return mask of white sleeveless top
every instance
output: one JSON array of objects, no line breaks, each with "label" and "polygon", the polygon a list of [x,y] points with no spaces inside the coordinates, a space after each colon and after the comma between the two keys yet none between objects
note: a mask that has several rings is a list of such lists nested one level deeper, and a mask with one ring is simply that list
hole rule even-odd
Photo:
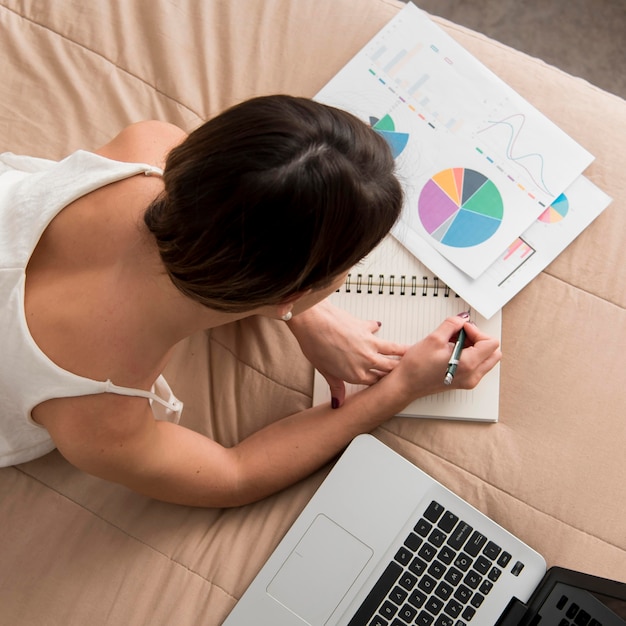
[{"label": "white sleeveless top", "polygon": [[107,393],[144,397],[150,400],[155,418],[178,422],[183,404],[176,399],[164,378],[160,375],[150,391],[120,387],[109,381],[97,381],[74,374],[58,366],[41,351],[31,335],[26,322],[24,303],[26,267],[39,240],[48,225],[63,208],[82,196],[108,184],[142,173],[146,175],[162,175],[162,170],[146,164],[117,162],[85,151],[79,151],[59,162],[4,153],[0,157],[0,467],[28,461],[43,455],[56,448],[47,430],[32,420],[31,411],[39,404],[49,399]]}]

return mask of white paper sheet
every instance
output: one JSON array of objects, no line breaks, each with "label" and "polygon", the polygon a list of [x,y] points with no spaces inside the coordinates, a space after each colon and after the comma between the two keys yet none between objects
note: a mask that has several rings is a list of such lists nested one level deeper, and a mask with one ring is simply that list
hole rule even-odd
[{"label": "white paper sheet", "polygon": [[425,246],[434,250],[471,278],[479,277],[551,204],[588,166],[593,157],[458,44],[414,5],[409,4],[360,51],[316,96],[317,100],[350,111],[371,125],[387,139],[396,157],[398,174],[404,185],[406,199],[401,220],[394,233],[419,259]]}]

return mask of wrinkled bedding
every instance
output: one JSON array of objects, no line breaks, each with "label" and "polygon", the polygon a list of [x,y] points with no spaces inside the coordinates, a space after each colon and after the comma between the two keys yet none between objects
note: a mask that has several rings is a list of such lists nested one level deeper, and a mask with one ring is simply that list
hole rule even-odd
[{"label": "wrinkled bedding", "polygon": [[[500,421],[494,424],[394,418],[374,434],[542,553],[548,562],[626,581],[626,389],[622,363],[626,337],[626,102],[581,80],[457,25],[438,20],[450,34],[597,157],[585,174],[615,199],[608,209],[555,261],[503,309]],[[310,97],[404,5],[392,0],[359,0],[358,5],[343,0],[181,1],[156,0],[35,2],[0,0],[0,47],[3,63],[0,85],[0,150],[57,159],[78,148],[95,149],[131,122],[156,117],[189,130],[226,107],[251,96],[281,92]],[[221,623],[327,472],[328,467],[296,486],[256,504],[232,510],[201,510],[155,502],[77,471],[55,451],[40,459],[0,471],[0,623],[23,625],[174,624],[178,626]],[[178,346],[165,374],[177,396],[186,403],[182,423],[229,446],[269,421],[311,405],[313,374],[282,323],[253,319],[192,337]]]}]

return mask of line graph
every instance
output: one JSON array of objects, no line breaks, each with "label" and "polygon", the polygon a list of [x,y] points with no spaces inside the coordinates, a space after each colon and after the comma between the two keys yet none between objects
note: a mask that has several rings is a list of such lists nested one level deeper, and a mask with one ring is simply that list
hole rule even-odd
[{"label": "line graph", "polygon": [[503,127],[508,130],[508,135],[505,153],[506,158],[515,163],[525,171],[536,186],[548,195],[553,195],[549,187],[545,180],[545,160],[543,155],[539,152],[532,151],[520,154],[516,154],[517,145],[527,120],[525,113],[515,113],[498,120],[487,120],[488,126],[477,131],[477,135],[488,132],[495,128]]}]

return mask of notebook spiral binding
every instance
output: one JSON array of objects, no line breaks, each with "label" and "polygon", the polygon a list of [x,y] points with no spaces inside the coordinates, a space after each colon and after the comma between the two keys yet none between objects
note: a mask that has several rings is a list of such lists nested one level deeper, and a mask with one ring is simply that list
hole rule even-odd
[{"label": "notebook spiral binding", "polygon": [[372,274],[365,275],[360,273],[355,274],[349,273],[343,286],[343,288],[336,290],[341,293],[359,293],[386,295],[398,295],[442,297],[446,298],[453,297],[459,298],[458,294],[454,293],[447,285],[434,276],[429,283],[429,277],[425,276],[420,277],[400,275],[397,279],[395,275],[391,274],[387,276],[380,274],[376,277]]}]

